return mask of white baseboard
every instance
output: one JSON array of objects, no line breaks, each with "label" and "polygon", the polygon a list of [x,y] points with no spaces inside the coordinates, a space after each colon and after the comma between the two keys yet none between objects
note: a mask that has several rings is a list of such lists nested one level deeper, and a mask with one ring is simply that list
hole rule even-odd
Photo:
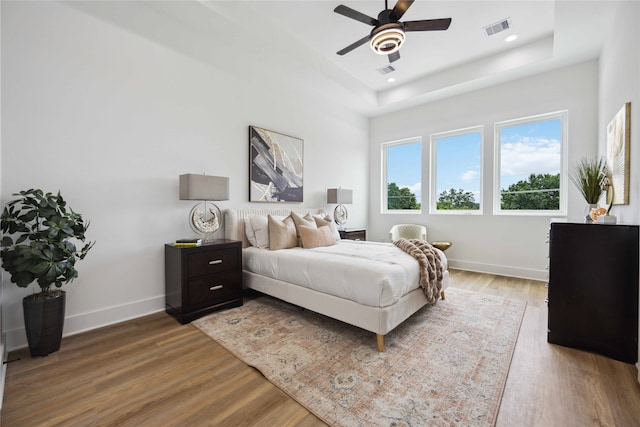
[{"label": "white baseboard", "polygon": [[548,274],[547,270],[541,270],[508,266],[502,265],[490,264],[459,260],[452,259],[448,259],[448,264],[450,268],[455,269],[492,274],[527,279],[534,280],[547,281],[548,277],[547,274]]},{"label": "white baseboard", "polygon": [[[64,337],[133,319],[161,311],[165,310],[165,295],[155,297],[122,305],[104,308],[97,311],[89,312],[70,316],[65,318],[64,330],[63,335]],[[7,331],[5,337],[5,347],[7,352],[27,347],[26,332],[24,326],[22,327]]]},{"label": "white baseboard", "polygon": [[7,361],[8,355],[7,346],[3,344],[6,342],[6,338],[4,336],[0,341],[0,354],[2,358],[2,366],[0,369],[0,410],[2,407],[3,400],[5,381],[6,377],[7,365]]}]

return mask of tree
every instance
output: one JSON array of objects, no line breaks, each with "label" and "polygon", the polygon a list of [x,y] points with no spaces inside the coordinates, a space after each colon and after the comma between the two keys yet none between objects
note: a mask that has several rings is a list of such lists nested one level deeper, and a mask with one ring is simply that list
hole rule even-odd
[{"label": "tree", "polygon": [[417,201],[414,193],[409,188],[405,187],[400,188],[394,183],[389,183],[388,186],[387,198],[388,210],[418,210],[422,207]]},{"label": "tree", "polygon": [[479,209],[479,204],[475,200],[473,193],[460,189],[456,190],[452,188],[448,191],[445,191],[440,194],[437,204],[437,210],[475,210]]},{"label": "tree", "polygon": [[560,186],[560,174],[531,174],[527,180],[523,180],[509,186],[508,189],[501,192],[501,208],[504,210],[558,210],[560,206],[559,202],[560,198],[559,190]]}]

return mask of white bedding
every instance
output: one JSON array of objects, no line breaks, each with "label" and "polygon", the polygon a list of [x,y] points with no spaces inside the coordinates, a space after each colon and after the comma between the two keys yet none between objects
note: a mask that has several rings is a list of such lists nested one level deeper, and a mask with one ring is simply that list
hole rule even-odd
[{"label": "white bedding", "polygon": [[[250,272],[306,287],[310,289],[373,307],[385,307],[395,304],[402,296],[419,287],[419,264],[414,258],[390,243],[342,240],[333,245],[311,249],[295,248],[272,251],[249,246],[243,250],[243,269]],[[440,252],[443,263],[443,271],[447,269],[446,257]]]}]

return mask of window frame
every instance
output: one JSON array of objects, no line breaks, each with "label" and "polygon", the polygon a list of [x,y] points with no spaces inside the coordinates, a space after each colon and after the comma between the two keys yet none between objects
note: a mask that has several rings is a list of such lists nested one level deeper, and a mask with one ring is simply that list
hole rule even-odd
[{"label": "window frame", "polygon": [[[483,215],[483,198],[484,176],[483,168],[484,158],[484,124],[474,126],[431,134],[430,139],[430,178],[429,213],[435,215]],[[444,138],[453,137],[473,133],[480,133],[480,168],[479,172],[480,176],[480,193],[478,199],[479,209],[475,210],[456,209],[454,210],[437,210],[437,203],[438,194],[437,185],[437,138]]]},{"label": "window frame", "polygon": [[[413,137],[381,143],[381,199],[380,214],[422,214],[424,210],[423,193],[422,188],[424,147],[422,137],[419,136]],[[387,149],[390,147],[408,144],[411,144],[416,143],[420,145],[420,165],[419,169],[421,188],[420,201],[421,199],[420,209],[388,209],[388,172]]]},{"label": "window frame", "polygon": [[[542,216],[563,217],[567,215],[568,184],[568,110],[562,110],[553,112],[502,121],[494,123],[494,172],[493,195],[493,214],[504,216]],[[501,205],[501,130],[508,127],[551,120],[560,119],[562,128],[561,130],[560,165],[560,197],[558,210],[502,210]]]}]

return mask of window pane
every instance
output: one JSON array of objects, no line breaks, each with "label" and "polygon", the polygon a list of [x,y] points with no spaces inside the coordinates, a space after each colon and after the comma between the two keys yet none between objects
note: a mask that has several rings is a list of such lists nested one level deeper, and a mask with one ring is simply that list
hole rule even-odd
[{"label": "window pane", "polygon": [[421,210],[421,141],[411,140],[413,141],[402,143],[393,143],[384,145],[385,149],[383,151],[386,157],[386,182],[384,183],[386,190],[386,202],[384,207],[387,210]]},{"label": "window pane", "polygon": [[499,133],[500,155],[500,209],[508,211],[529,210],[560,211],[560,176],[562,168],[562,155],[563,119],[557,117],[552,119],[523,122],[513,125],[500,127]]},{"label": "window pane", "polygon": [[440,212],[455,211],[480,211],[481,205],[481,176],[482,128],[474,128],[473,131],[462,132],[458,131],[434,135],[431,141],[434,145],[435,165],[435,182],[432,201],[436,211]]}]

